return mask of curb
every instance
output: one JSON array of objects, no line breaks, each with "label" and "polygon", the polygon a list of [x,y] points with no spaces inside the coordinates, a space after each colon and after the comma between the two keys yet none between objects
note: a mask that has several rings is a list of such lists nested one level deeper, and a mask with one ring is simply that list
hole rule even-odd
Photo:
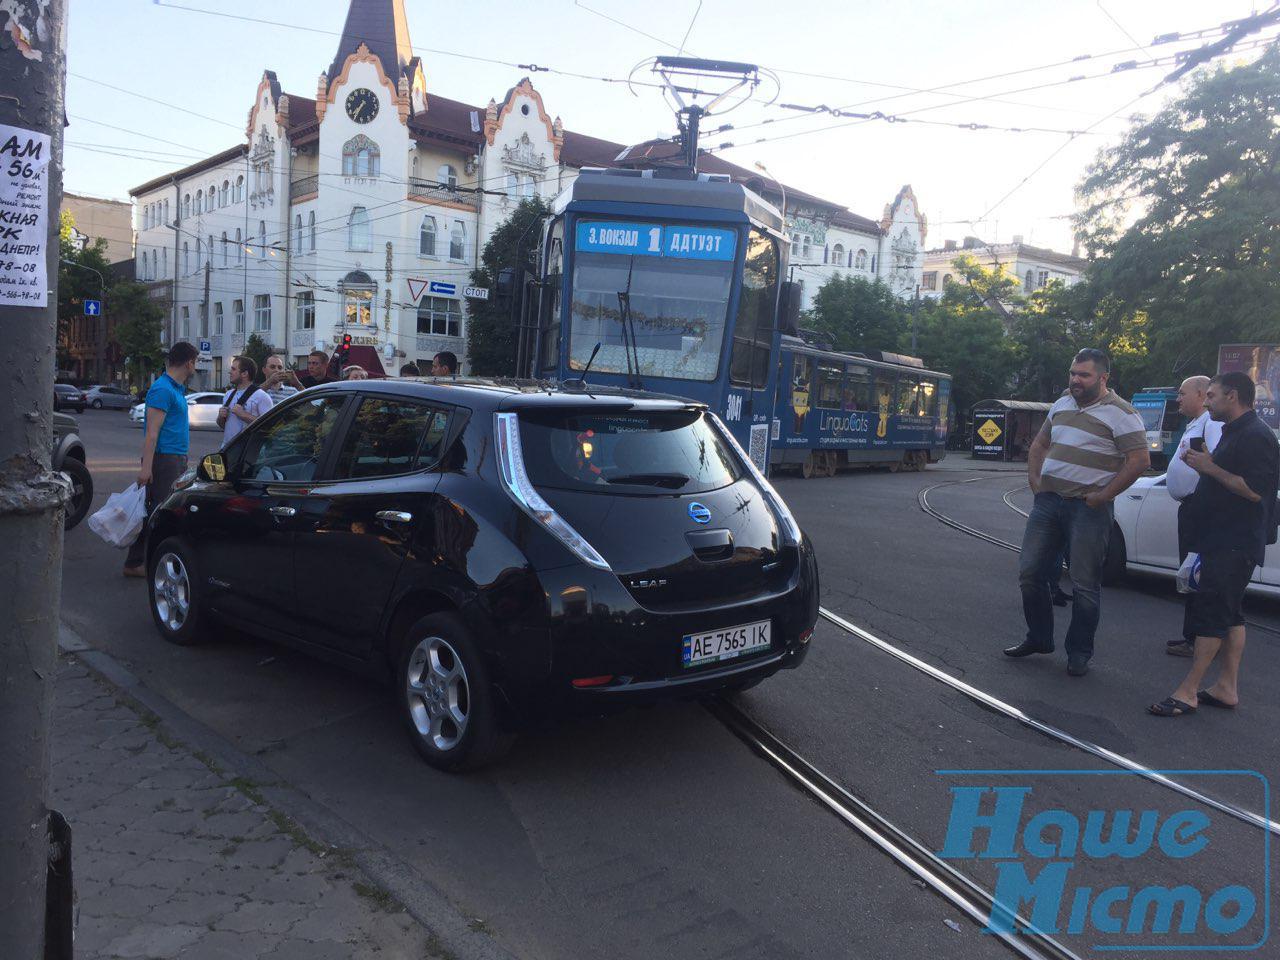
[{"label": "curb", "polygon": [[60,621],[58,643],[61,652],[74,655],[95,674],[156,716],[164,730],[193,752],[203,752],[232,776],[251,780],[267,805],[295,821],[310,838],[329,848],[342,850],[369,879],[395,897],[413,919],[426,929],[440,949],[439,956],[463,960],[519,960],[483,929],[479,929],[450,901],[443,891],[414,871],[354,825],[279,778],[266,764],[245,752],[158,693],[147,687],[113,656],[89,645],[73,628]]}]

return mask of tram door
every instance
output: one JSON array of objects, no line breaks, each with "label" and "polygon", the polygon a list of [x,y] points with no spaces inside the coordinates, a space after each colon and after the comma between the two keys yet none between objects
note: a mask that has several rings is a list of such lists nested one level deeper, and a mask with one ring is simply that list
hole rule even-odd
[{"label": "tram door", "polygon": [[774,366],[771,362],[777,337],[776,327],[779,307],[779,252],[775,240],[763,231],[754,228],[750,233],[745,254],[742,284],[733,325],[733,339],[724,409],[718,411],[727,425],[758,467],[763,470],[767,466],[774,404]]}]

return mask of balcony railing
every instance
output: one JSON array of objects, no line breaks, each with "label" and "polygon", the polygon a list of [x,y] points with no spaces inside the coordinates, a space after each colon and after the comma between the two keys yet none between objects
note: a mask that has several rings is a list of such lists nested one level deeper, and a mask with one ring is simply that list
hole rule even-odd
[{"label": "balcony railing", "polygon": [[421,200],[431,203],[447,202],[460,205],[468,209],[475,210],[478,206],[475,194],[468,192],[463,192],[440,182],[419,178],[410,178],[408,189],[408,196],[413,199]]},{"label": "balcony railing", "polygon": [[312,175],[292,181],[290,185],[290,201],[294,202],[300,197],[318,193],[318,175]]}]

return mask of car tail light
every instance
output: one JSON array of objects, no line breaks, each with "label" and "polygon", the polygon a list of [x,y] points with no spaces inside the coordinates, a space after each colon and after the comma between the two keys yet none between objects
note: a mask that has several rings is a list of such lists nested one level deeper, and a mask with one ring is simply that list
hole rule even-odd
[{"label": "car tail light", "polygon": [[495,434],[500,476],[507,492],[518,505],[588,565],[610,572],[609,563],[541,497],[528,477],[523,460],[518,419],[516,413],[496,413],[495,418]]},{"label": "car tail light", "polygon": [[603,675],[594,677],[576,678],[571,681],[573,687],[578,688],[587,688],[601,686],[608,684],[613,680],[613,675]]},{"label": "car tail light", "polygon": [[728,429],[715,414],[708,411],[706,416],[721,435],[735,450],[753,477],[780,523],[783,531],[784,541],[793,546],[799,546],[802,541],[803,535],[794,517],[781,497],[746,453]]}]

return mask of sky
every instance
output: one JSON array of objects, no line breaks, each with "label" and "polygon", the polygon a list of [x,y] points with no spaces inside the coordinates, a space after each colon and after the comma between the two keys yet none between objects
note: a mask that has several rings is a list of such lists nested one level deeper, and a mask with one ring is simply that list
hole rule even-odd
[{"label": "sky", "polygon": [[[675,133],[675,118],[657,89],[531,70],[532,65],[613,80],[653,80],[642,60],[682,50],[687,55],[755,63],[772,73],[746,103],[703,129],[733,123],[733,130],[705,135],[700,144],[747,168],[760,161],[781,181],[878,220],[901,186],[910,184],[929,221],[928,248],[971,234],[993,243],[1014,238],[1069,252],[1075,187],[1097,152],[1116,142],[1137,112],[1151,114],[1178,91],[1170,84],[1139,100],[1172,68],[1157,59],[1207,41],[1193,38],[1152,46],[1156,36],[1212,28],[1260,9],[1253,0],[1001,0],[851,0],[789,4],[742,0],[468,0],[463,4],[405,0],[412,41],[425,66],[428,92],[482,106],[528,75],[565,128],[624,143]],[[285,91],[314,98],[318,77],[334,55],[348,0],[82,0],[70,4],[65,187],[70,192],[127,200],[129,188],[243,141],[247,115],[264,68],[276,71]],[[808,114],[781,105],[819,105],[903,117],[897,123]],[[1027,132],[962,129],[942,124],[1013,126]],[[1124,61],[1138,61],[1139,69],[1112,71]],[[279,27],[237,18],[279,20]]]}]

